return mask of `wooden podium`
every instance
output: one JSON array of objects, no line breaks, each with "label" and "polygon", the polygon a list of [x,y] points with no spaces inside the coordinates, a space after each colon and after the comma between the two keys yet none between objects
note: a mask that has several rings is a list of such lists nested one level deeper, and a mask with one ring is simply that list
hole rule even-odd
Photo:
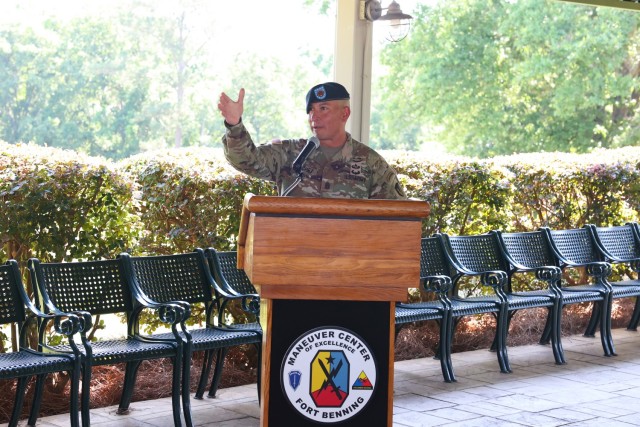
[{"label": "wooden podium", "polygon": [[297,198],[248,195],[244,199],[238,243],[238,267],[244,269],[261,295],[261,323],[264,334],[262,350],[261,426],[315,426],[321,424],[392,426],[395,302],[406,300],[408,288],[419,287],[421,222],[429,213],[429,203],[419,201]]}]

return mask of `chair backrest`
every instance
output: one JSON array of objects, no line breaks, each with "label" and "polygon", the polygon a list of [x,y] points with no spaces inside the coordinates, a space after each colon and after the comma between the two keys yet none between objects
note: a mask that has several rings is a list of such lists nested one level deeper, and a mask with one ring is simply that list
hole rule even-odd
[{"label": "chair backrest", "polygon": [[22,323],[25,319],[25,307],[23,301],[23,293],[25,298],[26,297],[17,262],[14,260],[9,260],[6,264],[0,265],[0,324],[17,323]]},{"label": "chair backrest", "polygon": [[483,234],[463,236],[449,236],[445,234],[440,234],[446,243],[446,247],[449,252],[449,256],[454,268],[461,274],[480,273],[490,271],[507,271],[509,267],[504,261],[499,243],[495,234]]},{"label": "chair backrest", "polygon": [[603,261],[603,257],[600,253],[596,245],[591,231],[589,227],[575,229],[555,230],[547,228],[542,229],[549,236],[551,245],[560,261],[561,267],[565,264],[569,264],[584,265],[595,262]]},{"label": "chair backrest", "polygon": [[519,269],[534,269],[547,266],[558,266],[558,261],[555,256],[545,233],[539,229],[535,231],[506,233],[498,231],[494,231],[498,237],[507,259],[512,266],[511,270],[515,271]]},{"label": "chair backrest", "polygon": [[420,277],[437,276],[450,276],[452,272],[450,266],[443,244],[443,240],[436,236],[421,238]]},{"label": "chair backrest", "polygon": [[42,263],[37,259],[33,258],[28,261],[29,269],[33,283],[37,285],[36,300],[43,311],[50,310],[50,302],[58,309],[65,312],[84,311],[94,314],[104,314],[126,312],[131,312],[133,308],[132,298],[125,273],[125,267],[121,259],[90,261],[82,262]]},{"label": "chair backrest", "polygon": [[257,291],[244,270],[237,268],[237,251],[217,251],[212,248],[208,248],[205,252],[205,256],[207,257],[211,271],[217,284],[225,291],[232,294],[242,295],[257,294]]},{"label": "chair backrest", "polygon": [[189,303],[201,302],[206,303],[211,302],[213,298],[213,282],[207,267],[204,253],[200,248],[193,252],[182,254],[154,256],[138,256],[134,257],[127,254],[120,255],[121,258],[126,258],[130,264],[132,272],[132,278],[143,293],[156,302],[163,303],[174,301],[185,301]]},{"label": "chair backrest", "polygon": [[640,259],[640,241],[637,236],[634,223],[621,226],[599,227],[595,226],[591,226],[598,246],[601,251],[608,261],[615,262],[629,262],[635,260]]}]

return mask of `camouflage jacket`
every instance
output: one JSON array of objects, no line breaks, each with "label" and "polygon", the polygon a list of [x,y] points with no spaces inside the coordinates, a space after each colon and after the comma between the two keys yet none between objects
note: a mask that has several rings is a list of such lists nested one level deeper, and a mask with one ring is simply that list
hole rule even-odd
[{"label": "camouflage jacket", "polygon": [[[375,199],[406,199],[404,191],[398,180],[397,174],[377,152],[365,145],[355,140],[349,134],[346,143],[331,159],[326,159],[321,149],[314,150],[303,164],[302,181],[287,195],[297,197],[350,198]],[[282,140],[256,146],[241,121],[235,126],[228,127],[223,139],[225,157],[237,170],[251,176],[275,182],[278,190],[278,194],[282,194],[297,178],[290,167],[307,142],[307,139]]]}]

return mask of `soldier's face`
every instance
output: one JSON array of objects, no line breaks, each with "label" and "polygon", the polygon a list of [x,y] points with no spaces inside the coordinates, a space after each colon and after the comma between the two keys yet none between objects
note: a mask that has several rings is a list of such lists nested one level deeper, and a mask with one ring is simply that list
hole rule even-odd
[{"label": "soldier's face", "polygon": [[312,103],[311,109],[308,115],[308,119],[311,131],[316,135],[321,142],[324,140],[332,140],[341,135],[344,131],[346,122],[350,114],[350,108],[343,100],[335,100],[326,102]]}]

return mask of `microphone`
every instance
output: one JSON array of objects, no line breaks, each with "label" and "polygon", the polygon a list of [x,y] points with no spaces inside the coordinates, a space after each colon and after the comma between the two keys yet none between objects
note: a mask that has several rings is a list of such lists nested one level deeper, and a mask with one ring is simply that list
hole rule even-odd
[{"label": "microphone", "polygon": [[308,139],[307,143],[292,164],[292,168],[296,175],[301,175],[302,166],[308,157],[315,149],[319,147],[320,142],[316,136],[313,136]]}]

